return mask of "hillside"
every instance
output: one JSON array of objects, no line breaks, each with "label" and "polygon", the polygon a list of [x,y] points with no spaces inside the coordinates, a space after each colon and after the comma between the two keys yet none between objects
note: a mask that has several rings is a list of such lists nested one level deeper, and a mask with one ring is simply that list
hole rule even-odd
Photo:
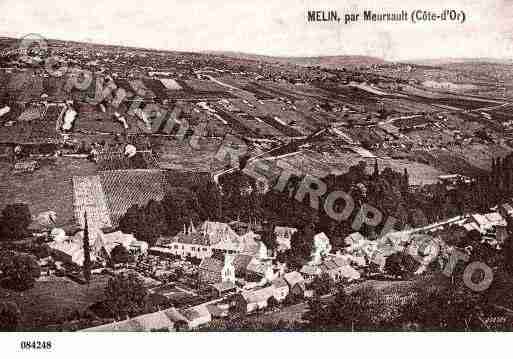
[{"label": "hillside", "polygon": [[320,56],[312,57],[279,57],[235,52],[225,51],[219,52],[215,51],[210,53],[227,57],[241,59],[270,62],[293,64],[301,66],[318,66],[326,68],[357,67],[355,66],[368,66],[374,64],[383,64],[387,62],[380,58],[367,56],[355,55]]}]

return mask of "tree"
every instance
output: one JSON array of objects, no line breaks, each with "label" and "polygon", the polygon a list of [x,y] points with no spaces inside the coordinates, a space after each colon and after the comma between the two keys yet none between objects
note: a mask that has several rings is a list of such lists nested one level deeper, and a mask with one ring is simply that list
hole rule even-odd
[{"label": "tree", "polygon": [[315,232],[312,225],[308,225],[304,228],[300,229],[291,236],[291,248],[286,257],[288,261],[287,264],[292,268],[299,268],[306,262],[310,259],[312,253],[313,247],[313,239]]},{"label": "tree", "polygon": [[136,205],[130,207],[120,219],[119,224],[119,228],[122,232],[127,233],[132,233],[130,234],[136,233],[140,222],[142,218],[140,214],[141,209]]},{"label": "tree", "polygon": [[2,302],[0,305],[0,331],[15,331],[17,330],[21,314],[20,310],[16,304],[12,302]]},{"label": "tree", "polygon": [[309,322],[310,326],[313,330],[325,330],[329,329],[329,319],[327,315],[327,312],[318,294],[314,292],[314,296],[308,300],[308,311],[304,314],[303,318]]},{"label": "tree", "polygon": [[274,252],[278,247],[278,245],[274,231],[274,226],[270,224],[266,223],[264,223],[263,227],[264,227],[262,232],[260,233],[261,237],[261,241],[264,243],[267,248],[268,249]]},{"label": "tree", "polygon": [[331,330],[342,330],[346,331],[363,330],[368,330],[372,328],[372,323],[370,311],[370,298],[374,296],[369,290],[363,289],[351,294],[347,294],[342,286],[339,286],[334,301],[326,309],[327,324]]},{"label": "tree", "polygon": [[507,228],[508,238],[505,240],[502,251],[503,255],[503,261],[505,269],[508,273],[513,274],[513,221],[509,216],[506,218],[507,224]]},{"label": "tree", "polygon": [[35,281],[40,275],[40,266],[34,257],[28,254],[13,252],[11,251],[4,254],[0,262],[0,269],[6,285],[17,290],[25,290],[33,287]]},{"label": "tree", "polygon": [[136,273],[130,272],[127,274],[119,274],[109,280],[105,290],[105,303],[111,314],[119,320],[124,319],[142,314],[145,308],[146,300],[148,293],[141,280]]},{"label": "tree", "polygon": [[403,254],[400,252],[396,252],[398,253],[394,253],[386,258],[384,270],[389,274],[390,274],[396,277],[400,277],[404,274],[403,263]]},{"label": "tree", "polygon": [[28,235],[28,227],[32,221],[30,211],[27,205],[22,203],[17,203],[15,204],[7,205],[2,212],[2,223],[1,234],[3,238],[16,239],[21,239]]},{"label": "tree", "polygon": [[281,305],[280,304],[277,299],[273,296],[271,296],[268,300],[268,308],[271,309],[277,308]]},{"label": "tree", "polygon": [[91,278],[91,261],[90,254],[89,233],[87,217],[87,213],[85,211],[84,216],[84,224],[83,247],[84,256],[83,265],[83,274],[86,281],[89,282]]},{"label": "tree", "polygon": [[144,209],[143,213],[143,217],[142,230],[137,232],[137,237],[139,240],[146,241],[151,246],[153,246],[158,238],[167,231],[167,224],[165,218],[165,213],[163,207],[161,203],[154,200],[150,200],[148,204]]},{"label": "tree", "polygon": [[139,207],[136,205],[131,206],[120,220],[119,225],[119,229],[124,232],[132,234],[139,240],[148,242],[149,246],[153,246],[161,235],[167,232],[166,214],[162,203],[152,200],[144,207]]},{"label": "tree", "polygon": [[132,258],[130,254],[126,248],[122,245],[118,245],[112,249],[110,256],[114,264],[123,263],[127,263],[132,261]]},{"label": "tree", "polygon": [[175,275],[177,278],[178,279],[182,278],[184,276],[184,272],[185,273],[183,268],[181,267],[176,267],[174,271]]},{"label": "tree", "polygon": [[312,284],[312,286],[315,292],[316,293],[321,296],[325,295],[330,293],[335,284],[334,280],[330,277],[328,273],[324,273],[320,276],[315,278]]}]

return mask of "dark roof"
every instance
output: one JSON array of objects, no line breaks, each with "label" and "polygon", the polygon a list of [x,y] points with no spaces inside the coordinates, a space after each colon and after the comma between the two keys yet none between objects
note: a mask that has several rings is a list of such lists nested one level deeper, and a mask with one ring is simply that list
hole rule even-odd
[{"label": "dark roof", "polygon": [[231,290],[236,288],[234,283],[230,282],[220,282],[218,283],[212,284],[212,288],[213,287],[218,291],[221,293],[226,291]]},{"label": "dark roof", "polygon": [[275,279],[270,283],[276,288],[287,287],[288,287],[288,285],[286,281],[285,281],[283,277],[279,277]]},{"label": "dark roof", "polygon": [[319,266],[315,265],[306,264],[301,268],[300,272],[303,274],[310,275],[316,275],[320,274],[321,269],[322,271],[320,264]]},{"label": "dark roof", "polygon": [[201,263],[199,268],[201,269],[199,270],[205,270],[213,272],[221,272],[224,266],[223,262],[217,259],[213,258],[204,258]]},{"label": "dark roof", "polygon": [[291,288],[295,285],[297,284],[302,285],[304,284],[304,279],[302,275],[299,272],[295,271],[294,272],[290,272],[285,274],[283,278],[288,283]]},{"label": "dark roof", "polygon": [[266,301],[271,297],[274,295],[274,288],[270,287],[264,287],[266,288],[255,289],[257,290],[245,291],[241,292],[241,296],[244,298],[247,303],[252,303]]},{"label": "dark roof", "polygon": [[236,275],[241,276],[243,276],[245,273],[249,264],[253,257],[249,255],[243,254],[237,254],[234,259],[233,264],[235,268]]},{"label": "dark roof", "polygon": [[200,233],[196,233],[188,234],[180,233],[173,237],[172,242],[176,242],[186,244],[202,245],[207,246],[211,244],[208,236],[206,236]]},{"label": "dark roof", "polygon": [[271,265],[271,263],[267,262],[263,262],[258,260],[255,258],[251,260],[247,267],[247,271],[249,271],[260,275],[264,275],[266,271]]}]

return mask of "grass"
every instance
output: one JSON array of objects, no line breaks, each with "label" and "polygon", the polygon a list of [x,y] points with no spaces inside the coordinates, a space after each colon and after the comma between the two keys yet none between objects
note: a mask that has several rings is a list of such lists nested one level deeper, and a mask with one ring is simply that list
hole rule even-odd
[{"label": "grass", "polygon": [[88,285],[81,285],[74,282],[67,278],[53,277],[46,281],[37,281],[33,288],[22,292],[18,292],[3,288],[0,288],[0,301],[7,301],[16,303],[21,312],[21,316],[20,330],[40,330],[46,326],[60,322],[65,320],[76,311],[81,311],[86,309],[91,305],[103,299],[103,292],[109,277],[105,276],[93,276],[92,282]]}]

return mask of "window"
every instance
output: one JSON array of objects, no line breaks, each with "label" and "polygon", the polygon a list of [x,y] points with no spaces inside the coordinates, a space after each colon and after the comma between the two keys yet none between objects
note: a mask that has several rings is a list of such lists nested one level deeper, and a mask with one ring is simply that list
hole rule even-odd
[{"label": "window", "polygon": [[206,248],[203,248],[203,251],[208,251],[208,248],[204,247]]},{"label": "window", "polygon": [[179,246],[175,244],[174,247],[174,249],[178,249],[179,247]]}]

